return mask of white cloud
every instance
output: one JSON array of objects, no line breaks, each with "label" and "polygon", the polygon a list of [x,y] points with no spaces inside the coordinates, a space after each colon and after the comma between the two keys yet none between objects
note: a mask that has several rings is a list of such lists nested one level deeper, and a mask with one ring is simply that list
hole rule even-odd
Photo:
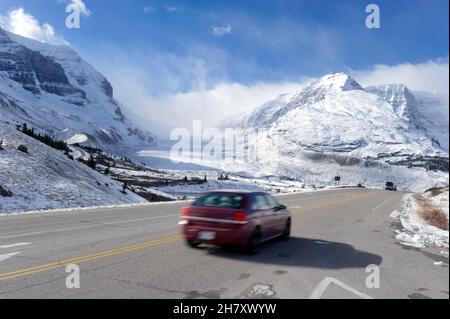
[{"label": "white cloud", "polygon": [[223,26],[217,26],[212,28],[212,33],[216,36],[220,36],[218,37],[228,34],[230,34],[232,30],[232,28],[230,24],[227,24]]},{"label": "white cloud", "polygon": [[392,66],[386,65],[376,65],[371,69],[351,72],[353,77],[364,86],[399,83],[399,84],[403,84],[413,90],[420,91],[427,91],[434,92],[449,93],[449,60],[447,56],[446,58],[431,60],[418,64],[404,63]]},{"label": "white cloud", "polygon": [[13,33],[42,42],[55,45],[69,45],[62,37],[57,36],[53,27],[47,22],[40,24],[32,15],[28,13],[22,8],[18,8],[10,11],[4,16],[0,15],[0,26],[4,29]]},{"label": "white cloud", "polygon": [[144,7],[144,13],[147,13],[154,12],[156,9],[154,6],[148,5]]},{"label": "white cloud", "polygon": [[[226,68],[233,62],[225,51],[212,47],[196,46],[190,49],[185,57],[173,53],[154,51],[136,52],[113,47],[109,51],[114,53],[113,63],[101,59],[97,65],[114,85],[116,98],[138,115],[134,118],[153,132],[164,132],[175,127],[191,127],[193,119],[202,119],[205,126],[214,126],[231,116],[248,111],[281,94],[298,90],[315,79],[300,77],[293,80],[281,80],[270,83],[262,82],[247,85],[230,80]],[[392,66],[378,65],[368,70],[356,70],[350,72],[354,78],[364,86],[388,83],[404,83],[414,90],[448,91],[448,58],[416,64],[406,63]]]},{"label": "white cloud", "polygon": [[78,7],[81,14],[82,14],[87,17],[91,16],[92,14],[92,13],[87,7],[83,0],[55,0],[59,3],[67,5],[74,5]]},{"label": "white cloud", "polygon": [[135,78],[133,72],[126,73],[122,71],[121,76],[114,77],[115,95],[125,105],[132,108],[132,113],[139,115],[134,119],[143,125],[147,125],[149,130],[161,134],[167,134],[169,130],[178,127],[192,128],[192,120],[200,119],[204,127],[215,127],[225,119],[237,114],[251,110],[265,102],[276,97],[280,94],[301,89],[304,84],[291,82],[271,83],[260,83],[248,86],[237,83],[221,83],[210,89],[195,89],[189,92],[169,94],[158,97],[154,97],[148,94],[148,90],[139,77]]}]

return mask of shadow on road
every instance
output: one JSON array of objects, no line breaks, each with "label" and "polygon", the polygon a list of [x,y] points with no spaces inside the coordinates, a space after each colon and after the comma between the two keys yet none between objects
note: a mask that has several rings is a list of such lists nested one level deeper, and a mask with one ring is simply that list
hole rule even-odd
[{"label": "shadow on road", "polygon": [[296,237],[292,237],[286,242],[275,240],[262,244],[259,249],[259,253],[254,255],[248,255],[241,249],[234,247],[213,248],[208,249],[208,253],[217,257],[243,260],[251,262],[287,266],[292,266],[331,269],[354,268],[364,268],[371,264],[379,265],[383,257],[367,252],[355,250],[351,245],[341,243]]}]

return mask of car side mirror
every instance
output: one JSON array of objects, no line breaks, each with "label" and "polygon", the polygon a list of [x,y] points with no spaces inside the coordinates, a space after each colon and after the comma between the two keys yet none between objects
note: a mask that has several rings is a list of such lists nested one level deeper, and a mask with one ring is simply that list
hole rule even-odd
[{"label": "car side mirror", "polygon": [[280,205],[277,207],[276,208],[277,211],[283,210],[286,210],[288,208],[284,205]]}]

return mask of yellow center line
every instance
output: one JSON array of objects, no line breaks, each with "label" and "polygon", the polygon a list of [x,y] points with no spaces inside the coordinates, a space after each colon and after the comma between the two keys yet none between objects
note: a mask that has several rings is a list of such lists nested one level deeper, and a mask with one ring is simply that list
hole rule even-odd
[{"label": "yellow center line", "polygon": [[292,212],[297,214],[316,209],[335,205],[336,204],[347,202],[359,199],[370,197],[378,194],[381,192],[374,192],[365,195],[357,196],[340,200],[330,201],[315,205],[306,207],[304,208],[299,208],[291,210]]},{"label": "yellow center line", "polygon": [[180,240],[182,236],[178,235],[142,243],[124,247],[105,251],[79,257],[63,260],[56,262],[38,266],[19,270],[7,273],[0,274],[0,281],[2,281],[46,271],[65,266],[72,264],[77,264],[83,262],[94,260],[102,258],[126,253],[172,242]]},{"label": "yellow center line", "polygon": [[[150,241],[119,248],[108,250],[87,255],[64,260],[42,265],[6,273],[0,274],[0,281],[3,281],[47,271],[73,264],[78,264],[80,263],[122,254],[144,249],[177,241],[183,238],[181,235],[172,236]],[[372,196],[380,193],[377,192],[341,200],[331,201],[320,204],[298,209],[292,210],[295,213],[301,213],[323,207],[331,206],[337,204],[350,201]]]}]

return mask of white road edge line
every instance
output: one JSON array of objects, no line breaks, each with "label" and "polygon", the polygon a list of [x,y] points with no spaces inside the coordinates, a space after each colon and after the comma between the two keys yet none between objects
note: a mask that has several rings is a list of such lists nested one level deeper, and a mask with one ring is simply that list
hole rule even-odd
[{"label": "white road edge line", "polygon": [[360,291],[349,286],[335,278],[331,277],[327,277],[323,280],[322,280],[309,297],[309,299],[320,299],[320,298],[331,283],[333,283],[340,287],[361,298],[366,299],[374,299],[374,298]]},{"label": "white road edge line", "polygon": [[371,213],[372,212],[376,210],[384,205],[390,201],[394,196],[392,196],[390,197],[386,200],[382,202],[382,203],[375,207],[371,209]]},{"label": "white road edge line", "polygon": [[20,250],[19,252],[15,252],[6,254],[0,255],[0,262],[12,257],[21,253]]},{"label": "white road edge line", "polygon": [[0,249],[5,249],[21,246],[30,245],[30,243],[25,243],[25,242],[23,243],[17,243],[8,245],[4,245],[0,246]]},{"label": "white road edge line", "polygon": [[171,214],[169,215],[164,215],[138,219],[133,219],[114,222],[103,223],[81,226],[62,228],[49,230],[32,232],[26,233],[22,233],[6,234],[5,236],[1,236],[0,239],[10,239],[24,237],[28,236],[45,234],[73,230],[83,229],[112,225],[141,221],[157,219],[179,216],[179,214]]}]

